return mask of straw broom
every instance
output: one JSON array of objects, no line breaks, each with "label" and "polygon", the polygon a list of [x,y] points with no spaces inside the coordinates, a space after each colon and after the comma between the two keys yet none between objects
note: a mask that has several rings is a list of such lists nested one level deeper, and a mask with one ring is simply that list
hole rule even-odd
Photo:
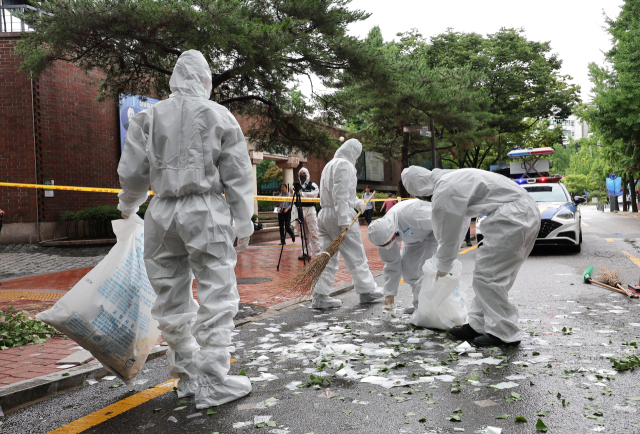
[{"label": "straw broom", "polygon": [[[283,286],[291,289],[283,295],[290,296],[304,297],[311,294],[321,275],[329,261],[338,251],[348,231],[358,220],[362,213],[359,211],[350,223],[348,228],[343,231],[339,236],[334,239],[328,247],[315,257],[300,271],[295,275],[284,281]],[[367,206],[375,194],[375,190],[370,197],[364,202]]]},{"label": "straw broom", "polygon": [[602,268],[599,272],[598,277],[598,281],[606,284],[612,287],[617,288],[626,295],[631,298],[638,298],[638,296],[631,293],[622,287],[621,283],[619,270],[615,269]]}]

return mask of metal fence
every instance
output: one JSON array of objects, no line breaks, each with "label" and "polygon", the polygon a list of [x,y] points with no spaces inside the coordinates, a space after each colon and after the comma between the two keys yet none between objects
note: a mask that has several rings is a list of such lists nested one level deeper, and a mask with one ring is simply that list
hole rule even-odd
[{"label": "metal fence", "polygon": [[34,31],[22,20],[14,15],[15,12],[24,12],[25,9],[29,9],[38,12],[39,15],[45,14],[49,14],[29,5],[0,5],[0,33],[9,32],[25,32]]}]

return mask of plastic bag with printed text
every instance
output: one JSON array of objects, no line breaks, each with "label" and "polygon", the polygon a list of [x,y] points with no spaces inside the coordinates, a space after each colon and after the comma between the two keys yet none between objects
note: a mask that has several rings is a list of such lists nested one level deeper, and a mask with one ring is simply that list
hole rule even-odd
[{"label": "plastic bag with printed text", "polygon": [[124,220],[113,220],[112,225],[118,241],[104,259],[83,278],[49,310],[40,313],[35,317],[54,327],[71,338],[88,351],[107,369],[130,385],[145,363],[148,355],[155,346],[159,335],[158,324],[151,316],[151,309],[156,298],[155,293],[148,279],[143,258],[144,244],[143,220],[135,214]]},{"label": "plastic bag with printed text", "polygon": [[411,317],[410,322],[417,326],[436,329],[447,330],[455,326],[461,326],[466,322],[467,314],[466,301],[463,295],[469,286],[460,280],[462,265],[460,261],[455,260],[451,272],[445,276],[435,280],[437,270],[435,257],[425,261],[423,268],[424,277],[418,299],[418,306]]}]

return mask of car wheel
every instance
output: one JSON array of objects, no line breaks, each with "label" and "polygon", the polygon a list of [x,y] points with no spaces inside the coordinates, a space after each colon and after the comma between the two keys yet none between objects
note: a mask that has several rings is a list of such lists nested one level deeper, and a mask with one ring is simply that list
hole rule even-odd
[{"label": "car wheel", "polygon": [[581,244],[583,240],[582,236],[582,232],[580,229],[579,238],[579,244]]}]

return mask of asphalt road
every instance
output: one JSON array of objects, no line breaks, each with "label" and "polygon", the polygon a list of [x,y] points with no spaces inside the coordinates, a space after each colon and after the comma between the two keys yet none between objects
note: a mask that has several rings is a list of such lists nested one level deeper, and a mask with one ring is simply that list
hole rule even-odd
[{"label": "asphalt road", "polygon": [[[295,433],[418,433],[479,432],[487,426],[500,427],[503,433],[535,433],[537,419],[542,420],[550,433],[640,433],[640,371],[614,372],[608,355],[619,357],[638,353],[635,346],[623,344],[640,341],[640,302],[581,281],[581,274],[590,262],[597,268],[617,268],[624,283],[636,283],[640,274],[640,259],[635,262],[624,252],[640,258],[640,222],[637,217],[598,213],[594,207],[583,208],[583,248],[580,254],[570,254],[555,248],[536,249],[522,267],[510,295],[519,307],[526,338],[517,349],[486,349],[479,358],[469,354],[458,355],[453,349],[460,344],[437,332],[413,328],[400,309],[411,301],[408,285],[401,286],[397,311],[385,312],[380,304],[359,305],[353,291],[343,294],[344,307],[324,313],[303,307],[238,329],[232,374],[243,370],[255,380],[252,394],[240,400],[214,409],[212,414],[196,409],[191,399],[179,400],[169,386],[165,392],[113,417],[139,393],[150,393],[148,388],[169,380],[165,357],[148,363],[135,386],[116,386],[118,381],[101,381],[7,414],[0,429],[4,433],[44,433],[63,426],[59,432],[80,432],[72,423],[83,416],[87,433],[240,433],[244,432]],[[376,371],[388,379],[412,381],[422,377],[423,382],[390,388],[362,381],[361,377]],[[475,250],[459,255],[464,271],[463,280],[471,284]],[[307,382],[314,373],[331,382],[327,393],[326,382],[318,387],[297,387],[291,382]],[[255,427],[259,416],[268,416],[272,426]],[[353,368],[346,377],[335,374],[341,364]],[[516,387],[499,390],[492,386],[507,382]],[[94,413],[111,405],[101,416]],[[484,365],[467,363],[485,359]],[[516,417],[526,418],[527,422],[516,422]],[[440,368],[443,375],[431,375]],[[447,420],[453,416],[459,417],[460,421]]]}]

